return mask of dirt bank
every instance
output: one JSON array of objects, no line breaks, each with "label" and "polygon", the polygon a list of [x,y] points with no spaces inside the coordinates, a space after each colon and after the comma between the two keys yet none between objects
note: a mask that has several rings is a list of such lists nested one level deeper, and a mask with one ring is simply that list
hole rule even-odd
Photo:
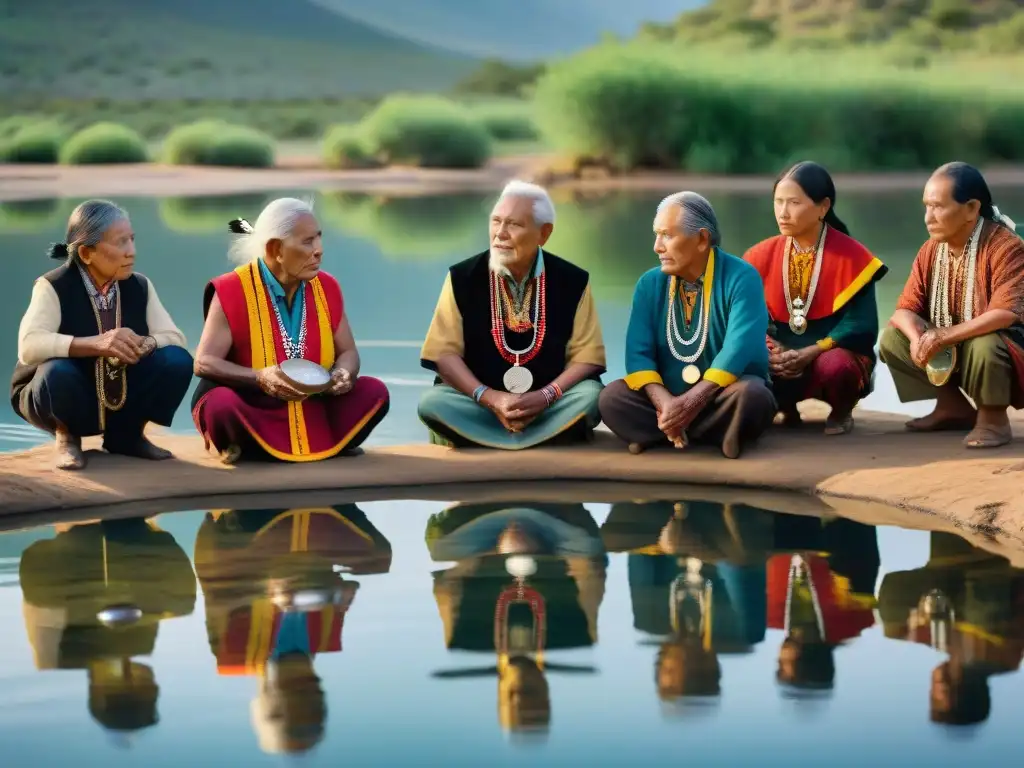
[{"label": "dirt bank", "polygon": [[[460,170],[393,168],[378,170],[333,171],[297,163],[272,169],[244,169],[168,166],[156,164],[94,166],[0,165],[0,201],[61,197],[202,195],[231,194],[256,190],[299,189],[331,189],[403,195],[469,191],[494,191],[512,177],[534,179],[551,187],[588,193],[619,190],[669,192],[688,188],[711,192],[723,191],[759,193],[771,188],[771,176],[707,176],[662,172],[649,172],[610,177],[601,176],[579,179],[548,172],[550,157],[525,156],[499,158],[481,170]],[[834,180],[844,190],[904,191],[921,189],[928,177],[928,171],[901,173],[838,174]],[[1024,186],[1024,167],[984,169],[990,186]]]},{"label": "dirt bank", "polygon": [[[407,498],[465,499],[481,492],[514,494],[519,483],[561,481],[649,483],[635,493],[663,497],[694,492],[692,487],[735,488],[759,506],[809,514],[842,514],[870,522],[959,530],[992,547],[1024,548],[1024,421],[1015,421],[1017,438],[1011,445],[991,451],[964,450],[958,434],[915,435],[903,432],[901,416],[860,412],[856,432],[846,437],[825,438],[816,423],[794,432],[777,429],[739,461],[729,461],[708,449],[654,451],[634,457],[610,434],[601,433],[593,444],[576,448],[537,449],[514,454],[488,451],[455,451],[426,444],[370,449],[364,456],[300,465],[225,466],[205,452],[198,436],[156,435],[155,440],[175,452],[177,460],[154,464],[93,452],[86,472],[68,473],[51,470],[52,453],[49,446],[0,455],[0,514],[11,524],[41,514],[40,520],[62,515],[141,514],[216,506],[242,506],[256,494],[273,494],[293,500],[298,492],[313,491],[354,499]],[[800,503],[771,494],[795,492],[805,495]],[[577,499],[594,500],[591,493],[572,491]]]}]

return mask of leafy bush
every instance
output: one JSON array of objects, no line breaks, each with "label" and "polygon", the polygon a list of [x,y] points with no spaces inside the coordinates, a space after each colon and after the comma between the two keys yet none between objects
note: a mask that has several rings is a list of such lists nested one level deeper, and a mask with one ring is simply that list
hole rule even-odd
[{"label": "leafy bush", "polygon": [[469,168],[481,167],[490,159],[492,149],[491,139],[483,125],[467,113],[466,108],[439,97],[398,95],[389,97],[362,121],[360,128],[374,154],[384,163],[414,165],[424,167]]},{"label": "leafy bush", "polygon": [[325,164],[330,168],[345,169],[356,169],[377,167],[379,163],[374,155],[371,144],[358,126],[348,125],[338,125],[332,127],[327,133],[323,141],[323,155]]},{"label": "leafy bush", "polygon": [[485,104],[475,108],[473,112],[475,117],[484,127],[492,139],[499,141],[524,141],[537,139],[539,134],[537,127],[533,119],[529,105],[519,102],[506,103]]},{"label": "leafy bush", "polygon": [[58,123],[47,121],[30,121],[12,130],[10,126],[5,127],[9,134],[4,136],[4,130],[0,128],[0,163],[41,163],[50,164],[58,162],[61,145],[64,139],[64,131]]},{"label": "leafy bush", "polygon": [[520,96],[525,94],[545,71],[545,64],[514,65],[495,59],[489,59],[482,62],[479,68],[457,83],[454,89],[456,93],[499,96]]},{"label": "leafy bush", "polygon": [[101,122],[80,130],[68,139],[61,148],[60,163],[73,165],[82,164],[140,163],[148,160],[148,152],[144,140],[138,133],[122,125],[108,122]]},{"label": "leafy bush", "polygon": [[950,85],[934,88],[906,69],[896,76],[857,72],[854,77],[809,76],[800,90],[773,78],[774,69],[765,65],[727,68],[694,55],[691,60],[649,44],[643,49],[625,47],[596,49],[553,66],[537,86],[536,105],[541,127],[551,143],[569,154],[601,158],[622,169],[654,167],[737,173],[774,172],[800,152],[825,145],[844,149],[833,158],[849,169],[865,170],[930,168],[956,157],[976,163],[1024,160],[1024,144],[1010,137],[1024,133],[1024,95]]},{"label": "leafy bush", "polygon": [[275,147],[273,139],[256,129],[246,126],[232,124],[218,120],[202,120],[173,129],[164,140],[163,155],[166,162],[177,165],[199,165],[262,168],[273,167],[275,159]]}]

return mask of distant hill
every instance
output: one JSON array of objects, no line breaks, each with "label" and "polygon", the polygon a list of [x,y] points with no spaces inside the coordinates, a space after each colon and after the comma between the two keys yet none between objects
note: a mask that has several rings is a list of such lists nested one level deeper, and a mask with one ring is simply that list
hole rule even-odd
[{"label": "distant hill", "polygon": [[907,48],[950,49],[983,49],[991,52],[1007,54],[1024,52],[1024,0],[812,0],[711,0],[705,6],[682,14],[671,24],[648,24],[645,33],[656,37],[750,45],[779,44],[826,48],[837,45],[852,46],[896,43]]},{"label": "distant hill", "polygon": [[635,35],[643,22],[669,22],[682,11],[703,5],[705,0],[511,0],[314,0],[319,4],[378,27],[412,39],[483,58],[496,58],[521,62],[568,54],[597,43],[605,33],[628,37]]},{"label": "distant hill", "polygon": [[478,65],[474,58],[383,31],[307,0],[1,0],[0,5],[0,99],[14,97],[144,99],[294,99],[363,94],[371,95],[398,89],[445,89]]}]

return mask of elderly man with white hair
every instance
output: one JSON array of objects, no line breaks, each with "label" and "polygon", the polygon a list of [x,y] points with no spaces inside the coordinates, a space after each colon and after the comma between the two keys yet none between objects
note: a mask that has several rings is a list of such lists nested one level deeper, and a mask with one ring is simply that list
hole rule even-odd
[{"label": "elderly man with white hair", "polygon": [[759,437],[771,424],[777,409],[770,387],[768,353],[764,341],[770,320],[758,271],[743,260],[721,250],[718,222],[711,203],[694,191],[672,194],[660,203],[654,223],[654,250],[661,264],[641,276],[635,290],[626,340],[626,377],[609,385],[601,395],[600,413],[604,423],[636,453],[661,444],[684,448],[692,441],[714,444],[728,458],[738,458],[744,447]]},{"label": "elderly man with white hair", "polygon": [[491,212],[489,228],[490,248],[449,268],[421,353],[421,365],[437,374],[435,385],[422,395],[418,415],[431,431],[432,441],[457,447],[482,447],[517,450],[548,443],[588,439],[599,421],[598,404],[606,362],[601,330],[586,271],[543,249],[554,228],[555,210],[547,191],[536,185],[514,180],[505,187]]},{"label": "elderly man with white hair", "polygon": [[[360,358],[345,310],[339,281],[321,269],[323,246],[321,229],[309,203],[292,198],[281,198],[268,203],[253,226],[241,218],[230,223],[231,230],[240,236],[231,249],[239,267],[212,280],[206,287],[203,300],[205,324],[196,355],[195,373],[202,379],[193,396],[193,417],[198,430],[230,463],[244,457],[300,462],[316,461],[357,449],[388,412],[390,394],[379,379],[359,376]],[[297,389],[282,374],[279,363],[294,359],[310,360],[331,371],[331,386],[327,391],[310,397]]]}]

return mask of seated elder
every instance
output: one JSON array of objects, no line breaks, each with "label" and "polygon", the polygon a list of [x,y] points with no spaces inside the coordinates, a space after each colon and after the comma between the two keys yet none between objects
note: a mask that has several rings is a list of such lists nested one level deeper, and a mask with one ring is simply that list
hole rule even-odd
[{"label": "seated elder", "polygon": [[51,246],[50,256],[65,262],[35,281],[30,303],[19,327],[17,363],[12,380],[11,401],[14,411],[27,422],[56,436],[56,467],[73,471],[86,466],[80,438],[102,434],[105,451],[152,460],[170,459],[171,453],[152,444],[143,433],[148,421],[168,427],[192,380],[192,359],[183,336],[163,306],[151,281],[133,270],[136,252],[132,225],[126,212],[112,202],[91,199],[76,207],[69,218],[65,242]]},{"label": "seated elder", "polygon": [[[309,204],[293,198],[281,198],[268,203],[252,227],[244,219],[231,222],[231,230],[242,236],[233,244],[233,254],[242,266],[209,282],[204,293],[205,325],[196,355],[196,374],[202,378],[193,398],[193,417],[198,430],[230,464],[240,458],[272,458],[296,462],[321,460],[358,447],[386,415],[389,407],[389,392],[379,379],[359,376],[360,358],[344,308],[339,281],[320,268],[323,254],[321,230]],[[277,364],[289,359],[308,359],[331,371],[331,387],[323,393],[307,397],[284,378]]]},{"label": "seated elder", "polygon": [[655,250],[662,265],[642,274],[635,290],[626,339],[626,378],[609,384],[600,397],[600,415],[609,429],[627,442],[632,453],[669,442],[682,449],[691,441],[716,444],[727,458],[738,458],[745,446],[757,439],[772,424],[777,406],[768,384],[767,311],[761,279],[752,265],[719,249],[720,237],[715,211],[707,200],[694,192],[679,192],[660,202],[654,224]]},{"label": "seated elder", "polygon": [[911,431],[970,430],[963,443],[970,448],[998,447],[1013,439],[1007,408],[1024,408],[1024,243],[1015,232],[1015,224],[997,210],[982,174],[970,165],[956,161],[937,168],[924,189],[925,223],[931,239],[921,247],[894,314],[880,341],[880,358],[891,369],[897,393],[903,402],[937,399],[936,407],[930,415],[907,422]]},{"label": "seated elder", "polygon": [[875,282],[886,274],[887,267],[851,236],[835,212],[836,188],[826,168],[808,161],[795,164],[781,176],[774,187],[774,210],[780,234],[755,245],[743,257],[761,273],[771,324],[767,340],[774,395],[789,427],[801,423],[797,404],[806,399],[818,399],[831,406],[824,434],[845,434],[853,429],[852,411],[860,399],[871,393],[876,356],[874,348],[879,332]]},{"label": "seated elder", "polygon": [[555,209],[546,191],[535,185],[514,180],[504,188],[490,216],[490,249],[452,266],[447,274],[421,353],[421,365],[437,373],[436,384],[422,395],[418,414],[437,440],[459,447],[478,446],[515,450],[536,446],[557,437],[562,440],[587,439],[599,421],[597,402],[606,361],[603,340],[587,272],[542,248],[554,229]]}]

